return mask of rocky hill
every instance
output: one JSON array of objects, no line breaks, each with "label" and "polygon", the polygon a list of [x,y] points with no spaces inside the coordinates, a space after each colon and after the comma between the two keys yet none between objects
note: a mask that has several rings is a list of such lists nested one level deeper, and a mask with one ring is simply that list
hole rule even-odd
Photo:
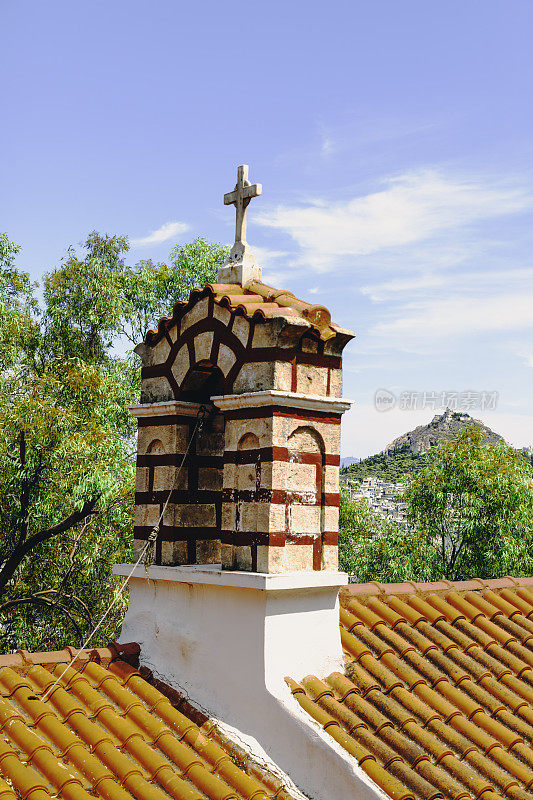
[{"label": "rocky hill", "polygon": [[358,463],[341,470],[341,481],[350,480],[361,480],[366,477],[371,476],[395,482],[401,481],[405,475],[418,472],[428,464],[431,449],[446,440],[453,439],[472,426],[480,427],[485,441],[493,443],[502,440],[502,437],[494,432],[480,421],[463,412],[455,412],[447,408],[444,413],[435,415],[428,425],[418,427],[397,438],[378,454],[365,458]]},{"label": "rocky hill", "polygon": [[492,443],[503,440],[501,436],[490,429],[483,422],[472,417],[465,412],[453,411],[447,407],[444,413],[435,415],[428,425],[419,426],[395,439],[381,452],[390,454],[398,452],[420,454],[440,444],[444,441],[456,438],[469,428],[473,426],[478,427],[481,431],[485,442]]}]

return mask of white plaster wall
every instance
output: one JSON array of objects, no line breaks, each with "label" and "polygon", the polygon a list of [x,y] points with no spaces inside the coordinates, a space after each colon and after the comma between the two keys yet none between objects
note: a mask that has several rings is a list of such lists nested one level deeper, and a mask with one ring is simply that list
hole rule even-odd
[{"label": "white plaster wall", "polygon": [[[158,579],[146,579],[144,569],[138,569],[130,581],[130,603],[119,640],[140,642],[142,661],[164,680],[182,691],[199,707],[256,740],[302,791],[315,800],[339,800],[384,797],[354,760],[303,711],[283,681],[286,674],[298,680],[309,673],[323,677],[342,665],[338,617],[338,579],[325,586],[303,586],[304,579],[313,582],[313,575],[299,573],[291,585],[291,576],[250,576],[250,582],[262,577],[265,588],[226,585],[234,574],[236,582],[246,583],[248,575],[195,568],[151,567],[151,574]],[[127,575],[127,565],[121,565],[114,572]],[[315,580],[324,580],[327,573],[321,572]]]}]

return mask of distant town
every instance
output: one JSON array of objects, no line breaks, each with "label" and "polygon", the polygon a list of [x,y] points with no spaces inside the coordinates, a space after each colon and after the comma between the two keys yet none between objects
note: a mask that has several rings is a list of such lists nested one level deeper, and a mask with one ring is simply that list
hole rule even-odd
[{"label": "distant town", "polygon": [[375,477],[366,477],[359,481],[353,478],[348,473],[340,477],[341,488],[346,491],[351,500],[358,502],[366,501],[374,514],[390,521],[401,523],[406,522],[406,512],[407,504],[399,501],[398,498],[402,493],[405,487],[404,483],[395,483]]}]

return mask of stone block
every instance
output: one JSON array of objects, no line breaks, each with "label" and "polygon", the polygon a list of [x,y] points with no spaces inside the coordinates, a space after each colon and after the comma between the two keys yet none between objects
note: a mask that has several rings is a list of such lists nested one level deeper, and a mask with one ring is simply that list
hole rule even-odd
[{"label": "stone block", "polygon": [[159,505],[154,505],[138,504],[135,508],[134,526],[148,526],[153,527],[158,523],[160,512]]},{"label": "stone block", "polygon": [[324,530],[329,531],[337,531],[339,522],[339,511],[338,506],[328,506],[324,508]]},{"label": "stone block", "polygon": [[225,325],[228,326],[231,319],[231,313],[228,309],[221,306],[215,303],[213,311],[213,317],[221,322]]},{"label": "stone block", "polygon": [[222,480],[223,474],[222,469],[215,467],[200,467],[198,471],[198,488],[201,490],[205,490],[218,491],[222,489]]},{"label": "stone block", "polygon": [[297,392],[307,394],[322,395],[326,395],[327,391],[327,375],[328,371],[326,367],[322,367],[303,364],[297,364]]},{"label": "stone block", "polygon": [[233,350],[222,342],[219,347],[219,352],[217,361],[217,365],[226,377],[236,361],[236,356]]},{"label": "stone block", "polygon": [[286,531],[286,508],[285,504],[267,504],[269,509],[269,515],[268,530],[274,532]]},{"label": "stone block", "polygon": [[239,523],[238,527],[239,531],[248,532],[257,532],[255,531],[265,532],[269,530],[269,520],[270,504],[258,502],[243,502],[238,504],[239,514]]},{"label": "stone block", "polygon": [[302,463],[295,460],[287,463],[286,481],[287,479],[287,489],[293,491],[311,493],[315,498],[317,491],[317,469],[315,465]]},{"label": "stone block", "polygon": [[172,389],[166,377],[164,376],[157,376],[159,377],[143,378],[141,388],[141,403],[150,403],[173,399],[173,394]]},{"label": "stone block", "polygon": [[323,474],[324,478],[324,491],[327,493],[339,493],[339,468],[331,465],[325,465]]},{"label": "stone block", "polygon": [[213,540],[197,540],[196,545],[196,564],[210,564],[221,563],[221,545],[220,540],[215,539]]},{"label": "stone block", "polygon": [[137,466],[136,471],[136,492],[144,492],[148,491],[149,481],[149,468],[145,467]]},{"label": "stone block", "polygon": [[201,431],[197,434],[196,447],[196,454],[203,456],[223,456],[225,447],[224,421],[221,416],[217,416],[205,422]]},{"label": "stone block", "polygon": [[190,366],[189,350],[185,343],[179,350],[172,364],[171,369],[174,378],[180,387],[189,370]]},{"label": "stone block", "polygon": [[289,511],[290,522],[289,527],[290,533],[295,534],[313,534],[320,533],[321,527],[321,510],[320,506],[308,506],[295,504],[291,504]]},{"label": "stone block", "polygon": [[182,334],[192,325],[207,317],[208,316],[209,302],[209,298],[205,297],[195,303],[195,304],[182,318],[180,330],[180,334]]},{"label": "stone block", "polygon": [[161,364],[167,361],[170,352],[171,346],[164,335],[160,340],[152,349],[152,364]]},{"label": "stone block", "polygon": [[335,397],[342,397],[343,386],[342,371],[341,369],[333,369],[333,367],[330,371],[330,396]]},{"label": "stone block", "polygon": [[292,390],[292,363],[278,360],[274,362],[274,375],[273,388],[279,390],[288,391]]},{"label": "stone block", "polygon": [[251,546],[242,545],[244,546],[234,546],[234,556],[233,554],[234,567],[236,570],[251,571],[252,565]]},{"label": "stone block", "polygon": [[222,529],[227,530],[234,531],[236,523],[236,505],[232,502],[223,502],[222,505],[221,520],[222,518]]},{"label": "stone block", "polygon": [[237,464],[236,485],[237,490],[256,490],[257,476],[258,469],[255,464]]},{"label": "stone block", "polygon": [[174,507],[174,520],[173,524],[177,527],[216,527],[216,517],[214,504],[192,503],[189,504],[176,504]]},{"label": "stone block", "polygon": [[223,468],[223,487],[229,489],[234,489],[236,485],[236,470],[237,468],[235,464],[231,462],[225,462]]},{"label": "stone block", "polygon": [[313,545],[305,545],[290,543],[285,544],[281,568],[276,571],[313,571]]},{"label": "stone block", "polygon": [[241,368],[235,380],[233,389],[236,394],[247,392],[255,392],[274,388],[274,362],[261,362],[244,364]]},{"label": "stone block", "polygon": [[188,556],[187,541],[162,541],[161,546],[161,563],[164,565],[174,566],[187,563]]},{"label": "stone block", "polygon": [[133,538],[133,554],[132,556],[134,564],[138,560],[141,554],[146,543],[145,540]]},{"label": "stone block", "polygon": [[256,434],[260,447],[270,446],[272,443],[272,436],[273,422],[272,418],[265,418],[263,419],[245,419],[227,420],[226,425],[225,441],[227,450],[237,451],[239,443],[244,436],[249,433]]},{"label": "stone block", "polygon": [[246,347],[248,342],[250,327],[248,320],[244,317],[240,316],[235,316],[233,324],[231,329],[233,334],[239,339],[244,347]]},{"label": "stone block", "polygon": [[163,491],[168,492],[172,488],[179,490],[187,489],[188,480],[187,467],[185,463],[178,476],[176,484],[174,484],[178,467],[170,465],[162,465],[154,467],[153,491]]},{"label": "stone block", "polygon": [[234,545],[222,543],[221,546],[221,562],[224,569],[234,569]]},{"label": "stone block", "polygon": [[254,324],[254,329],[252,341],[252,348],[271,348],[277,346],[278,334],[277,330],[275,330],[269,322],[259,322],[259,321]]},{"label": "stone block", "polygon": [[336,571],[338,570],[338,546],[334,545],[328,545],[323,545],[322,558],[322,569]]},{"label": "stone block", "polygon": [[195,357],[197,362],[204,360],[210,360],[211,353],[214,335],[213,331],[207,331],[197,335],[194,340],[194,347]]},{"label": "stone block", "polygon": [[188,444],[189,424],[174,424],[166,423],[159,425],[151,425],[139,427],[138,432],[138,454],[143,455],[147,454],[153,442],[160,441],[162,445],[164,453],[168,454],[181,453],[185,452]]}]

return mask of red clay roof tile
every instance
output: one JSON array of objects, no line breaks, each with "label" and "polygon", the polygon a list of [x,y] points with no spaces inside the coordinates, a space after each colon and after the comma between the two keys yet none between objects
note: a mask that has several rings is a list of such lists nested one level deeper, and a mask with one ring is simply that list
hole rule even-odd
[{"label": "red clay roof tile", "polygon": [[[324,682],[310,676],[299,685],[291,684],[296,700],[318,720],[321,712],[336,721],[335,738],[342,743],[341,730],[353,742],[365,748],[361,766],[366,772],[381,767],[404,788],[387,788],[382,775],[377,783],[392,797],[409,792],[418,800],[441,797],[469,800],[524,800],[533,796],[533,578],[509,578],[455,582],[351,585],[341,590],[341,637],[347,660],[345,676],[334,672]],[[356,751],[346,747],[357,758]]]},{"label": "red clay roof tile", "polygon": [[76,651],[70,648],[54,653],[28,653],[23,650],[12,656],[0,657],[0,733],[0,800],[49,800],[55,796],[73,800],[93,800],[97,796],[109,800],[266,800],[289,800],[290,796],[277,778],[271,776],[264,782],[246,772],[232,759],[231,750],[215,740],[205,717],[174,691],[152,678],[150,671],[136,669],[140,648],[136,645],[117,645],[83,652],[73,661]]}]

